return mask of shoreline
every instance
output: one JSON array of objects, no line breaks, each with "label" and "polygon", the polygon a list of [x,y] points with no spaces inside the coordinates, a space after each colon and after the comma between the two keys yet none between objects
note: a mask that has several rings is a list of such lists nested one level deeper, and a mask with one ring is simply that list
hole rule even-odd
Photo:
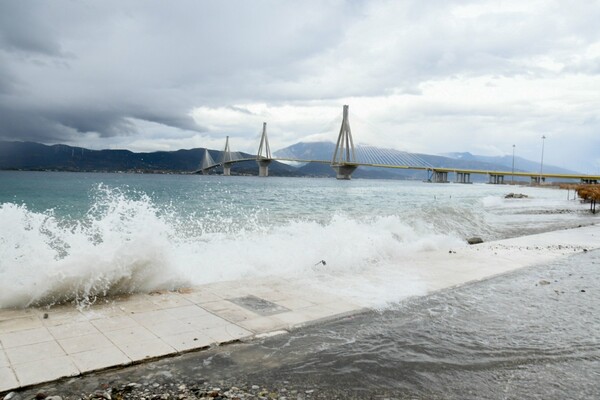
[{"label": "shoreline", "polygon": [[[129,296],[125,299],[117,299],[107,305],[92,306],[87,310],[79,311],[67,306],[46,309],[0,310],[0,393],[69,377],[87,375],[92,372],[142,363],[239,341],[250,341],[274,334],[286,333],[298,328],[367,310],[351,297],[340,299],[313,288],[308,291],[284,279],[272,279],[236,281],[205,285],[184,292]],[[411,273],[417,274],[425,286],[425,295],[497,276],[532,265],[541,264],[577,253],[600,248],[600,227],[592,224],[584,227],[506,239],[472,246],[421,253],[407,262]],[[48,375],[49,365],[61,374]],[[41,358],[41,354],[54,354],[49,358]],[[418,296],[407,295],[398,301]]]}]

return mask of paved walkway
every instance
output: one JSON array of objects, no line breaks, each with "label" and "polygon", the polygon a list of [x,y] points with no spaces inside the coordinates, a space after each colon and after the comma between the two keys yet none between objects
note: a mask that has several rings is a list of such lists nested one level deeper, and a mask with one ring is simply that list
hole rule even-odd
[{"label": "paved walkway", "polygon": [[[291,329],[321,320],[359,311],[363,306],[350,296],[339,298],[319,289],[300,287],[297,283],[280,278],[260,279],[211,284],[181,291],[134,295],[116,299],[109,304],[97,305],[80,312],[71,306],[54,307],[50,309],[0,310],[0,392],[103,369],[203,348]],[[457,248],[421,253],[404,266],[425,285],[426,293],[503,273],[524,267],[547,262],[586,250],[600,248],[600,225],[566,230]]]}]

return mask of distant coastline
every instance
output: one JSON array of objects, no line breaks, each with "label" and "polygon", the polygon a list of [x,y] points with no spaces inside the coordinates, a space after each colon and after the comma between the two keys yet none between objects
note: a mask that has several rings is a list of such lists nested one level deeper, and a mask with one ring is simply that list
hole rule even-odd
[{"label": "distant coastline", "polygon": [[[200,148],[137,153],[127,150],[93,150],[61,144],[49,145],[32,142],[0,141],[0,170],[13,171],[46,171],[104,173],[169,174],[189,174],[198,171],[206,151],[215,161],[223,158],[223,151]],[[510,171],[506,157],[492,157],[478,156],[467,153],[453,153],[444,156],[417,154],[434,167],[506,171]],[[269,168],[269,175],[285,177],[334,177],[335,173],[329,165],[321,163],[312,163],[293,165],[273,160]],[[305,143],[301,142],[275,152],[275,156],[294,157],[304,159],[325,160],[330,158],[335,144],[328,142],[317,142]],[[360,167],[352,177],[366,179],[383,179],[422,180],[426,178],[423,171],[400,169],[396,170],[371,167]],[[252,159],[234,164],[231,170],[231,175],[246,176],[255,176],[259,173],[256,164]],[[515,171],[534,171],[536,163],[525,159],[517,159]],[[545,172],[572,173],[576,172],[545,164]],[[473,176],[473,181],[483,182],[488,179],[483,176]],[[220,166],[209,172],[218,175],[223,171]],[[253,158],[253,154],[239,153],[246,158]]]}]

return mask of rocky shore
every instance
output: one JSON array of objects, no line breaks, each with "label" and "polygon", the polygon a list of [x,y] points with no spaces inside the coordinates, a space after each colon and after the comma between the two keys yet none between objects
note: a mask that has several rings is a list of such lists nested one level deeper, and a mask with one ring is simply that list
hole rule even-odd
[{"label": "rocky shore", "polygon": [[151,384],[129,383],[112,387],[107,387],[93,392],[76,395],[70,394],[48,394],[41,392],[31,395],[24,396],[15,392],[8,393],[2,400],[89,400],[96,399],[113,400],[132,399],[136,400],[205,399],[212,399],[216,400],[225,399],[239,400],[244,399],[275,399],[279,400],[319,398],[313,395],[315,390],[306,390],[300,393],[296,390],[289,390],[285,387],[275,388],[267,388],[256,385],[246,385],[222,387],[213,386],[206,382],[197,383],[167,383],[163,384],[155,383]]},{"label": "rocky shore", "polygon": [[[364,397],[358,393],[349,393],[345,391],[335,391],[330,388],[323,390],[312,388],[298,388],[284,380],[280,385],[269,387],[253,384],[239,384],[235,386],[223,381],[219,382],[218,386],[200,379],[196,381],[174,383],[171,379],[161,383],[146,382],[142,383],[132,382],[124,384],[102,385],[100,389],[87,393],[59,393],[62,390],[55,390],[31,392],[9,392],[0,400],[123,400],[127,399],[138,400],[182,400],[187,399],[242,400],[246,399],[271,400],[347,399],[359,399]],[[389,397],[382,394],[373,398],[385,399]]]}]

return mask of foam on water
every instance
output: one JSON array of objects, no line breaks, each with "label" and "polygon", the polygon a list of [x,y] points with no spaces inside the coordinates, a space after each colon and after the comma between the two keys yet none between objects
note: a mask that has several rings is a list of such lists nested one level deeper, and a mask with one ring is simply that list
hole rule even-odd
[{"label": "foam on water", "polygon": [[421,219],[409,225],[396,216],[386,216],[360,220],[339,213],[326,222],[299,220],[271,226],[261,225],[250,215],[243,229],[230,230],[226,217],[221,225],[215,216],[180,216],[167,206],[159,208],[144,194],[132,196],[115,189],[101,187],[97,192],[95,202],[83,220],[56,217],[52,211],[33,212],[24,205],[5,203],[0,205],[0,307],[21,307],[74,300],[85,305],[101,297],[122,293],[142,292],[252,277],[281,276],[302,281],[307,285],[316,284],[332,292],[350,293],[370,304],[393,300],[400,293],[417,294],[422,288],[398,267],[408,255],[460,243],[458,235],[436,233],[432,225]]},{"label": "foam on water", "polygon": [[[365,306],[378,306],[424,292],[424,286],[410,274],[410,261],[423,252],[464,246],[464,237],[478,235],[487,240],[559,227],[567,217],[574,221],[573,215],[542,215],[545,210],[568,207],[575,213],[579,205],[558,200],[536,199],[507,200],[498,195],[457,198],[471,190],[493,190],[485,188],[447,188],[454,195],[441,200],[439,192],[435,202],[409,197],[395,209],[381,202],[381,213],[330,211],[327,207],[314,210],[314,216],[293,217],[294,213],[309,205],[300,204],[272,215],[261,209],[241,208],[239,202],[219,200],[213,207],[177,208],[164,201],[159,203],[143,192],[99,184],[91,193],[92,203],[84,217],[71,218],[64,213],[59,215],[52,210],[34,211],[24,204],[0,203],[0,308],[49,304],[74,300],[82,306],[116,294],[169,289],[237,279],[278,276],[294,280],[306,288],[315,287],[356,301]],[[313,208],[321,197],[307,200]],[[289,194],[280,204],[292,199]],[[424,186],[423,191],[430,191],[431,186]]]}]

